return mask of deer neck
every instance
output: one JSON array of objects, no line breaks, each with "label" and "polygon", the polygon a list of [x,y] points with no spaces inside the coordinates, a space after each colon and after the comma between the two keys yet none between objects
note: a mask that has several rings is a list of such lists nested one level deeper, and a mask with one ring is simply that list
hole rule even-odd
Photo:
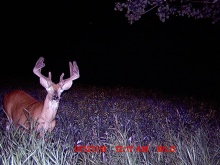
[{"label": "deer neck", "polygon": [[59,101],[51,100],[48,94],[47,94],[46,98],[44,102],[43,108],[41,114],[41,116],[45,121],[50,122],[53,120],[54,120],[55,116],[56,115],[59,104]]}]

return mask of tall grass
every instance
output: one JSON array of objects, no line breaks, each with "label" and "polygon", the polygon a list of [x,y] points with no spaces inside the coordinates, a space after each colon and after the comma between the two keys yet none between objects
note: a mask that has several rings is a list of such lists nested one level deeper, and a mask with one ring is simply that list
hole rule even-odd
[{"label": "tall grass", "polygon": [[[37,165],[45,164],[72,165],[76,164],[115,165],[170,165],[209,165],[216,165],[220,164],[220,142],[219,107],[212,103],[190,98],[169,97],[153,91],[145,91],[141,89],[125,88],[121,87],[109,88],[100,88],[93,86],[74,85],[71,90],[63,94],[56,118],[57,124],[53,132],[47,134],[41,138],[36,138],[36,132],[25,132],[12,126],[8,132],[4,130],[6,119],[4,113],[1,113],[0,154],[0,164],[6,165],[17,164]],[[31,95],[41,100],[45,97],[46,93],[42,88],[23,88]],[[167,152],[158,152],[158,146],[166,147]],[[73,150],[75,146],[80,147],[84,147],[82,151]],[[92,146],[97,147],[95,151],[85,149]],[[4,93],[8,89],[2,89],[1,100]],[[107,147],[105,153],[101,146]]]}]

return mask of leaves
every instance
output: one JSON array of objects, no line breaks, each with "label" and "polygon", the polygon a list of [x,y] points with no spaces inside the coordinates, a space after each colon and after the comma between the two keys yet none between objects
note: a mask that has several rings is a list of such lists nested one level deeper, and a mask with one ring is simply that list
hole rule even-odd
[{"label": "leaves", "polygon": [[153,10],[162,22],[164,22],[168,19],[169,19],[171,15],[176,16],[184,16],[191,17],[195,19],[204,19],[208,18],[209,19],[214,23],[218,22],[220,19],[220,1],[218,0],[213,1],[207,0],[195,1],[191,1],[181,0],[183,1],[167,0],[126,0],[128,1],[122,3],[118,2],[115,3],[115,10],[123,12],[122,11],[126,10],[125,16],[126,16],[130,24],[132,24],[136,21],[140,19],[144,14],[149,12]]}]

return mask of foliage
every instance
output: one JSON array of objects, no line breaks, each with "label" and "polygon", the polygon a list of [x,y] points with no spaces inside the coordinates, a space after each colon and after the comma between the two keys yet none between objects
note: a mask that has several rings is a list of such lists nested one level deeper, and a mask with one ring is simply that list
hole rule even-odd
[{"label": "foliage", "polygon": [[218,0],[183,0],[179,1],[173,0],[128,0],[125,2],[116,2],[115,5],[115,9],[116,11],[120,11],[127,10],[126,14],[125,15],[127,18],[130,24],[131,24],[140,19],[142,15],[143,15],[151,11],[155,11],[161,21],[164,22],[171,16],[186,16],[191,17],[195,19],[205,19],[207,18],[212,20],[212,23],[217,23],[220,19],[220,1]]}]

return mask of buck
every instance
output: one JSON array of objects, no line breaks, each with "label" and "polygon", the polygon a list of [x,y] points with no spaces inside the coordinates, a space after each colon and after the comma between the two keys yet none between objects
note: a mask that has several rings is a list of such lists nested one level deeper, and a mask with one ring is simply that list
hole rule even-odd
[{"label": "buck", "polygon": [[[55,117],[57,113],[58,108],[60,99],[62,92],[69,89],[72,85],[72,81],[79,78],[79,70],[77,65],[75,61],[69,63],[70,77],[63,80],[64,74],[63,72],[60,77],[60,82],[56,84],[52,82],[51,77],[51,73],[50,71],[47,78],[41,74],[41,69],[45,66],[43,57],[40,57],[37,62],[33,70],[34,74],[36,74],[40,79],[40,84],[47,90],[47,94],[44,102],[40,102],[36,100],[31,96],[21,90],[15,90],[11,92],[6,94],[3,101],[4,109],[10,124],[14,123],[15,127],[20,125],[26,129],[30,128],[30,121],[28,118],[32,119],[32,121],[36,122],[36,130],[39,132],[41,137],[47,130],[51,132],[54,128],[56,123],[55,121]],[[9,124],[8,126],[5,128],[8,128]]]}]

